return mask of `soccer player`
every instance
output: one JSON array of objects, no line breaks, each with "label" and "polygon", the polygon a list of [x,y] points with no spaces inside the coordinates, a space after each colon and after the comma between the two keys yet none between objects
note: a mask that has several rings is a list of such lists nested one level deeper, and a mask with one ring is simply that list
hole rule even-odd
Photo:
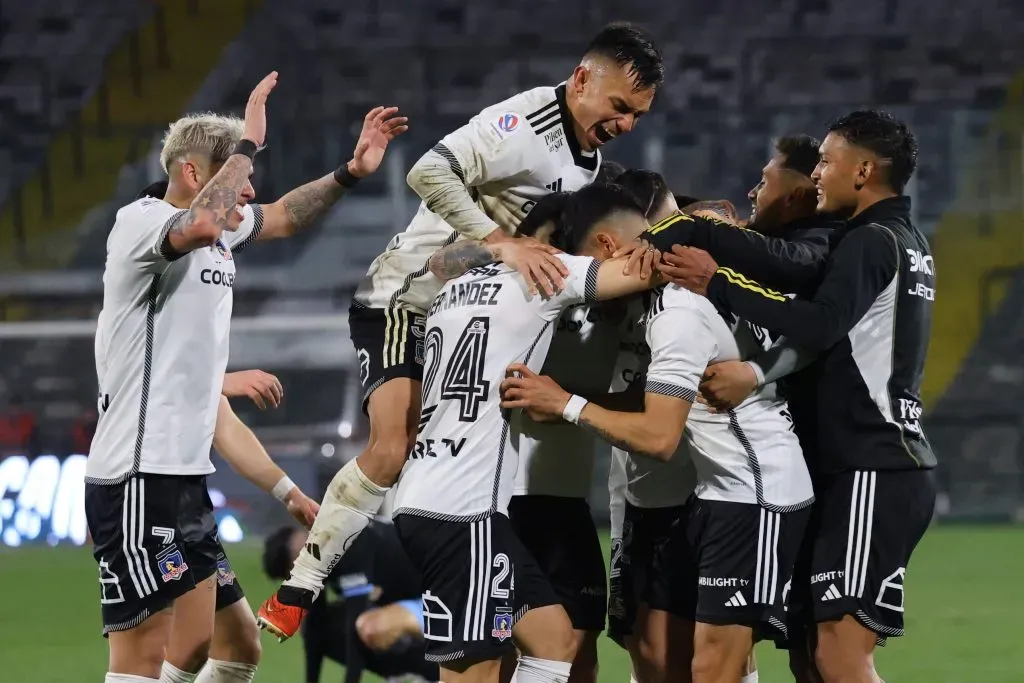
[{"label": "soccer player", "polygon": [[820,285],[809,300],[787,299],[733,270],[720,269],[705,254],[703,267],[715,273],[706,287],[709,301],[820,354],[816,367],[817,445],[813,462],[818,499],[809,533],[812,545],[809,575],[803,577],[804,604],[812,611],[815,663],[825,682],[877,682],[873,661],[875,642],[904,634],[904,581],[911,554],[929,525],[934,510],[935,490],[930,471],[937,461],[921,426],[920,386],[927,349],[935,287],[934,264],[927,241],[910,220],[910,200],[901,193],[916,167],[917,143],[906,124],[882,111],[856,111],[833,122],[820,149],[821,159],[813,175],[817,188],[817,210],[846,216],[846,225],[831,236],[831,250]]},{"label": "soccer player", "polygon": [[[163,198],[144,197],[120,209],[107,241],[103,308],[98,319],[95,349],[99,391],[99,417],[86,468],[86,515],[99,569],[103,621],[110,651],[107,681],[190,681],[208,656],[213,635],[217,568],[221,551],[204,478],[213,470],[210,454],[227,359],[235,264],[232,256],[255,240],[284,237],[313,222],[359,178],[377,169],[389,140],[406,128],[394,109],[377,108],[367,115],[353,160],[330,175],[297,188],[272,205],[256,206],[251,183],[252,161],[266,134],[265,101],[276,83],[276,71],[255,86],[246,108],[245,120],[211,115],[188,116],[170,125],[160,157],[170,183]],[[223,671],[210,681],[233,680]]]},{"label": "soccer player", "polygon": [[785,595],[813,497],[810,478],[786,408],[770,386],[728,414],[714,413],[695,401],[700,378],[709,363],[743,357],[762,347],[762,338],[744,321],[724,317],[703,298],[673,284],[658,289],[645,320],[647,342],[652,354],[645,382],[644,408],[639,412],[609,411],[570,393],[521,363],[508,368],[515,375],[502,382],[503,408],[521,408],[537,416],[563,415],[634,455],[670,461],[678,448],[684,429],[697,472],[697,489],[687,502],[682,521],[659,556],[684,577],[666,601],[671,612],[695,624],[691,672],[695,683],[741,681],[754,643],[758,639],[785,637]]},{"label": "soccer player", "polygon": [[[426,265],[434,251],[459,239],[482,240],[490,244],[508,241],[525,215],[546,193],[574,190],[595,180],[601,164],[600,147],[607,141],[631,131],[649,109],[663,77],[662,54],[645,33],[627,24],[613,24],[598,32],[566,83],[553,87],[538,87],[484,109],[465,126],[447,135],[413,165],[407,180],[423,201],[411,223],[372,264],[352,303],[350,318],[352,340],[360,361],[365,407],[371,426],[366,450],[340,470],[327,492],[307,550],[300,554],[288,580],[260,611],[261,622],[282,640],[297,632],[304,610],[316,596],[331,565],[377,511],[388,488],[395,483],[414,442],[419,420],[426,311],[441,285]],[[551,294],[565,274],[564,266],[547,251],[534,249],[529,241],[511,241],[504,261],[525,275],[527,286]]]},{"label": "soccer player", "polygon": [[[415,446],[397,487],[394,516],[396,527],[408,554],[423,576],[427,660],[440,662],[442,681],[490,681],[496,678],[501,658],[516,645],[520,653],[517,680],[521,683],[567,681],[576,646],[571,622],[544,574],[513,532],[507,514],[517,472],[522,426],[519,416],[500,411],[498,389],[509,362],[521,361],[539,369],[546,354],[556,321],[568,306],[635,293],[651,285],[636,276],[623,276],[620,263],[602,264],[594,259],[559,255],[569,271],[563,290],[549,297],[530,296],[522,277],[504,265],[482,266],[446,283],[432,305],[427,320],[422,416]],[[589,186],[570,196],[562,224],[574,231],[620,232],[630,240],[648,225],[632,197],[615,186]],[[551,244],[564,246],[576,239],[555,233]]]}]

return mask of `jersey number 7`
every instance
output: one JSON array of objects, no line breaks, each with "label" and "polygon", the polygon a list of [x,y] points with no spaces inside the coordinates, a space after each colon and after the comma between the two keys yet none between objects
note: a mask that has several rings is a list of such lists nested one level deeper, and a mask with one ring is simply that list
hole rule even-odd
[{"label": "jersey number 7", "polygon": [[[476,420],[481,406],[488,396],[491,382],[484,379],[485,363],[490,326],[489,317],[474,317],[469,321],[451,352],[448,364],[444,371],[440,386],[440,401],[453,400],[459,402],[459,421],[472,422]],[[430,398],[442,355],[444,339],[440,328],[434,327],[427,332],[424,351],[425,361],[423,392],[424,399]],[[429,411],[425,406],[423,412],[429,414],[434,412],[435,405]]]}]

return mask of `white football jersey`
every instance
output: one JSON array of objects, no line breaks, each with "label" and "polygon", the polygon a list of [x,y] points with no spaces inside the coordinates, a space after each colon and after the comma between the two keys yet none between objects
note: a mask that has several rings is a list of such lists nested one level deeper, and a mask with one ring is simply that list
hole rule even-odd
[{"label": "white football jersey", "polygon": [[[570,393],[588,396],[606,392],[611,379],[626,311],[624,301],[610,301],[590,306],[572,306],[559,318],[541,374],[549,376]],[[598,437],[590,431],[568,423],[536,423],[517,412],[512,418],[512,434],[519,434],[519,466],[513,495],[543,495],[586,498],[591,488]]]},{"label": "white football jersey", "polygon": [[501,264],[476,268],[445,284],[428,311],[424,344],[424,371],[420,427],[414,448],[398,482],[394,515],[410,514],[448,521],[476,521],[496,513],[506,514],[517,472],[521,437],[512,423],[515,412],[500,409],[499,388],[509,365],[520,361],[537,373],[543,364],[557,320],[566,307],[595,299],[599,262],[589,257],[560,256],[569,271],[562,292],[550,298],[530,296],[521,275]]},{"label": "white football jersey", "polygon": [[[696,485],[696,472],[687,442],[683,438],[676,452],[667,463],[645,456],[636,456],[612,446],[609,479],[609,491],[613,515],[612,528],[621,530],[621,517],[618,511],[625,501],[638,508],[658,508],[682,505],[693,492]],[[647,292],[630,300],[629,326],[621,338],[610,391],[621,392],[638,383],[643,387],[650,359],[650,353],[645,336],[645,313],[653,293]]]},{"label": "white football jersey", "polygon": [[772,388],[757,391],[729,413],[714,413],[695,401],[700,380],[708,364],[719,361],[744,359],[763,346],[765,335],[745,322],[735,320],[728,324],[708,300],[675,285],[668,285],[656,291],[646,319],[646,339],[652,353],[644,391],[683,398],[694,402],[689,414],[685,430],[698,476],[696,495],[705,499],[759,504],[768,509],[782,512],[807,506],[814,500],[811,481],[786,402],[778,397]]},{"label": "white football jersey", "polygon": [[200,475],[214,472],[210,452],[228,354],[235,268],[232,254],[254,240],[262,228],[263,208],[253,204],[243,208],[243,221],[238,231],[224,233],[215,245],[195,250],[169,262],[160,252],[172,221],[185,212],[160,199],[144,197],[120,209],[107,241],[103,306],[96,325],[95,358],[99,389],[99,416],[86,467],[86,481],[95,484],[118,484],[137,473]]},{"label": "white football jersey", "polygon": [[[579,146],[565,101],[565,88],[563,84],[556,87],[541,87],[523,92],[483,110],[464,126],[445,136],[432,150],[444,158],[474,196],[477,206],[503,230],[513,234],[522,220],[539,199],[554,191],[574,191],[595,181],[600,165],[600,152],[584,153]],[[426,262],[435,251],[456,241],[460,235],[422,202],[407,229],[394,237],[384,252],[373,261],[355,296],[356,304],[371,308],[400,307],[424,313],[442,284],[429,270]]]}]

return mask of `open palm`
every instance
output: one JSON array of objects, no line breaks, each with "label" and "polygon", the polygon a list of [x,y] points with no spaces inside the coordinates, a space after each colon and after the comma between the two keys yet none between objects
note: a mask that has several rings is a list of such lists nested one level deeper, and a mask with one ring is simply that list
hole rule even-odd
[{"label": "open palm", "polygon": [[364,119],[362,129],[353,154],[353,158],[349,165],[349,172],[356,177],[365,177],[375,172],[381,163],[389,142],[408,130],[408,118],[398,115],[398,107],[376,107],[369,112]]}]

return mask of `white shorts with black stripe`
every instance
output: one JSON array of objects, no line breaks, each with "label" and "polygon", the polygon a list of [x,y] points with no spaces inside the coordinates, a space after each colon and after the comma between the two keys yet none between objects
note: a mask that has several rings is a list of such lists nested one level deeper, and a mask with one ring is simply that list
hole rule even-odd
[{"label": "white shorts with black stripe", "polygon": [[701,499],[694,495],[687,501],[684,525],[680,524],[670,538],[663,555],[663,561],[678,572],[678,581],[665,601],[664,609],[687,620],[716,625],[744,625],[752,627],[760,638],[780,641],[786,636],[786,611],[794,565],[810,513],[809,507],[787,512],[771,511],[755,503],[743,503]]},{"label": "white shorts with black stripe", "polygon": [[354,302],[349,309],[350,336],[357,355],[360,381],[364,390],[363,409],[365,413],[368,400],[373,391],[391,379],[406,378],[421,382],[423,375],[424,336],[426,318],[424,314],[401,307],[387,308],[368,308]]},{"label": "white shorts with black stripe", "polygon": [[[117,485],[86,484],[85,511],[98,569],[104,634],[133,628],[218,571],[218,563],[229,574],[230,566],[217,536],[217,528],[204,476],[182,476],[138,474]],[[231,581],[231,596],[225,595],[223,607],[243,596],[236,582]]]},{"label": "white shorts with black stripe", "polygon": [[502,514],[494,514],[479,521],[465,522],[445,521],[403,513],[395,518],[395,526],[405,551],[422,576],[423,590],[424,637],[426,641],[426,659],[433,662],[480,661],[496,659],[513,650],[512,627],[528,610],[559,603],[547,579],[513,532],[509,519]]}]

